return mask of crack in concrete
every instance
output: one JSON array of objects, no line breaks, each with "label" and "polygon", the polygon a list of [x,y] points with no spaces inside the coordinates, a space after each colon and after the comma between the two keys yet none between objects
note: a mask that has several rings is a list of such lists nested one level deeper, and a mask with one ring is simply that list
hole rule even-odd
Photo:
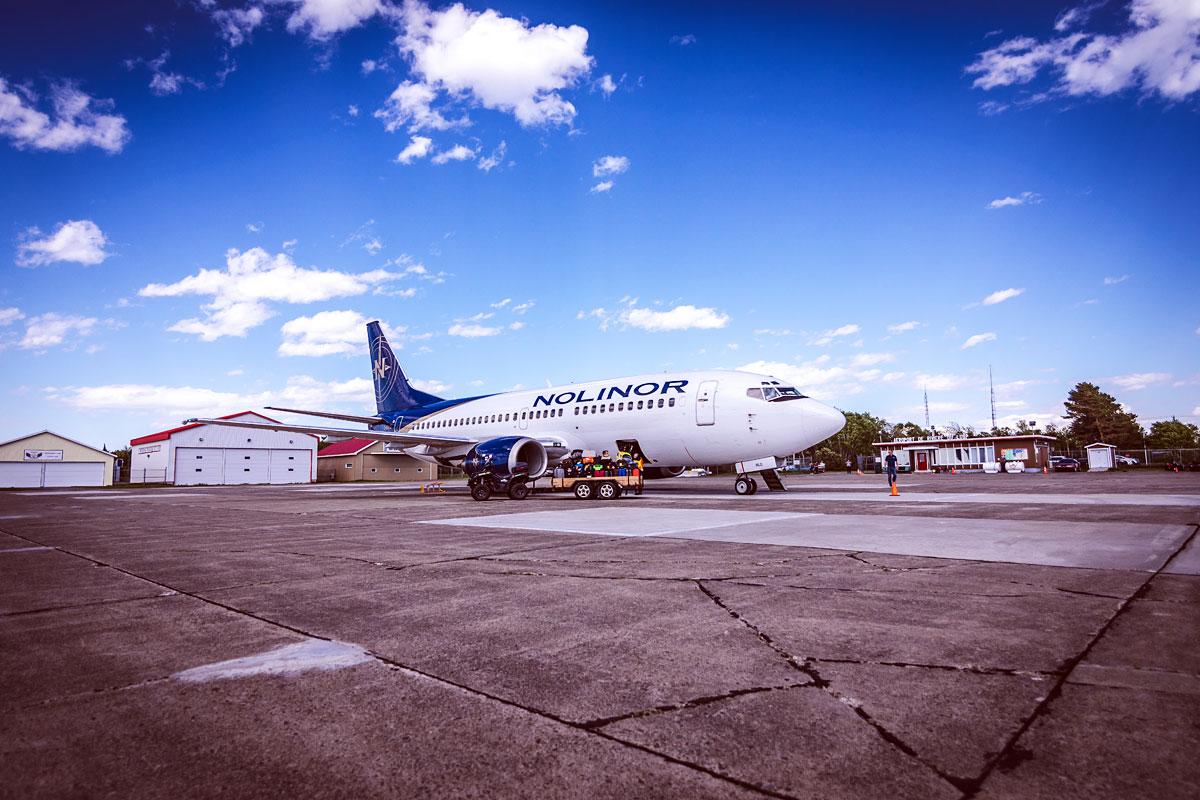
[{"label": "crack in concrete", "polygon": [[[969,592],[954,592],[931,590],[926,588],[908,587],[897,589],[875,589],[859,587],[814,586],[790,584],[765,584],[744,582],[735,577],[721,580],[747,586],[762,588],[787,588],[808,591],[825,591],[851,593],[891,594],[906,594],[996,598],[1021,598],[1038,596],[1034,594],[1000,594]],[[743,576],[746,577],[798,577],[800,576]]]},{"label": "crack in concrete", "polygon": [[174,591],[140,596],[119,598],[56,606],[49,606],[40,608],[0,613],[0,618],[9,618],[44,613],[82,608],[112,605],[147,600],[161,599],[178,595]]},{"label": "crack in concrete", "polygon": [[765,632],[727,604],[717,595],[698,581],[697,587],[718,606],[753,632],[758,638],[795,668],[812,679],[812,686],[823,690],[831,697],[849,708],[887,743],[932,772],[958,790],[963,791],[964,779],[948,774],[934,764],[920,756],[913,748],[871,716],[862,708],[860,703],[833,688],[829,680],[821,676],[815,665],[816,659],[806,658],[802,661],[776,643]]},{"label": "crack in concrete", "polygon": [[[842,554],[843,556],[884,572],[902,572],[929,571],[954,567],[961,565],[962,559],[954,559],[954,563],[933,565],[918,567],[893,567],[881,564],[878,564],[861,557],[862,551],[857,551]],[[931,560],[939,560],[935,557],[927,557]]]},{"label": "crack in concrete", "polygon": [[1002,766],[1011,767],[1032,756],[1031,751],[1019,745],[1020,740],[1039,718],[1046,713],[1051,703],[1062,695],[1062,689],[1074,671],[1100,641],[1120,616],[1148,591],[1153,580],[1164,572],[1169,565],[1184,552],[1197,536],[1200,526],[1192,523],[1192,532],[1177,548],[1130,596],[1119,601],[1114,611],[1078,653],[1064,662],[1058,673],[1055,683],[1010,736],[1003,748],[988,761],[981,772],[964,786],[962,800],[970,800],[976,796],[996,768]]},{"label": "crack in concrete", "polygon": [[665,704],[627,713],[588,721],[580,724],[585,728],[595,729],[631,719],[639,719],[677,711],[695,708],[747,695],[778,691],[785,691],[798,688],[814,688],[814,684],[809,682],[775,686],[742,688],[715,695],[704,696],[672,704]]},{"label": "crack in concrete", "polygon": [[995,676],[1028,677],[1042,680],[1058,675],[1058,671],[1024,670],[1000,667],[989,667],[974,665],[954,665],[917,662],[887,661],[864,659],[843,659],[811,656],[806,659],[815,663],[912,668],[946,671]]}]

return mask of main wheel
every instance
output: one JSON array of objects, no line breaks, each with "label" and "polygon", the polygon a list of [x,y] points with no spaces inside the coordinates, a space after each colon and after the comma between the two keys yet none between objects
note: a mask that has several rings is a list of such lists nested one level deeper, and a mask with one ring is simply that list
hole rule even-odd
[{"label": "main wheel", "polygon": [[758,490],[758,485],[755,479],[749,478],[750,485],[750,489],[749,494],[754,495]]},{"label": "main wheel", "polygon": [[507,490],[508,497],[513,500],[523,500],[527,498],[531,491],[529,484],[522,482],[510,484]]},{"label": "main wheel", "polygon": [[481,482],[471,486],[471,495],[474,500],[479,501],[488,501],[492,495],[491,487],[487,483]]},{"label": "main wheel", "polygon": [[737,495],[748,495],[753,493],[753,482],[750,478],[744,477],[739,477],[735,482],[734,490]]},{"label": "main wheel", "polygon": [[574,487],[574,494],[576,498],[583,500],[587,500],[592,498],[594,493],[592,484],[586,481],[578,481]]},{"label": "main wheel", "polygon": [[599,499],[606,500],[616,499],[619,495],[619,487],[614,483],[610,481],[602,481],[597,488],[597,492]]}]

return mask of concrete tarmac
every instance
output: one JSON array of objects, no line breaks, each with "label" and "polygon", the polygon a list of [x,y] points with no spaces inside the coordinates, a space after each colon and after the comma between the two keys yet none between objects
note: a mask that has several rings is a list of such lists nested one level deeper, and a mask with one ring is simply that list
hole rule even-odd
[{"label": "concrete tarmac", "polygon": [[791,493],[734,497],[727,478],[650,482],[643,497],[587,504],[559,494],[475,504],[460,490],[423,496],[411,484],[0,492],[0,797],[550,797],[1189,798],[1200,796],[1200,476],[1142,472],[1104,475],[918,476],[893,499],[879,476],[802,476]]}]

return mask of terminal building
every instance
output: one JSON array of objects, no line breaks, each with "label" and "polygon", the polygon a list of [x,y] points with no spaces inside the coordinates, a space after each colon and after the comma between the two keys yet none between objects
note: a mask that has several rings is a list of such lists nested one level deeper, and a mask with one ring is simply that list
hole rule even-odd
[{"label": "terminal building", "polygon": [[901,437],[891,441],[873,443],[881,460],[891,453],[896,455],[899,469],[903,471],[925,473],[955,470],[984,470],[987,464],[1014,462],[1024,462],[1025,469],[1040,471],[1048,465],[1054,438],[1043,434],[1021,434],[1009,436],[997,436],[909,438]]}]

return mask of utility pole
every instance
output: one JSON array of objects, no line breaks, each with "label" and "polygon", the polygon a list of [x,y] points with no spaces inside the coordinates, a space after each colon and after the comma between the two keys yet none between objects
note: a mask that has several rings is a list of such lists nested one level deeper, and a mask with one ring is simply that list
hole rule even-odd
[{"label": "utility pole", "polygon": [[996,414],[996,403],[993,378],[992,373],[992,367],[989,363],[989,379],[990,401],[991,416],[992,426],[992,430],[995,431],[997,427]]},{"label": "utility pole", "polygon": [[924,395],[925,428],[932,431],[931,427],[929,409],[927,387],[923,387]]}]

